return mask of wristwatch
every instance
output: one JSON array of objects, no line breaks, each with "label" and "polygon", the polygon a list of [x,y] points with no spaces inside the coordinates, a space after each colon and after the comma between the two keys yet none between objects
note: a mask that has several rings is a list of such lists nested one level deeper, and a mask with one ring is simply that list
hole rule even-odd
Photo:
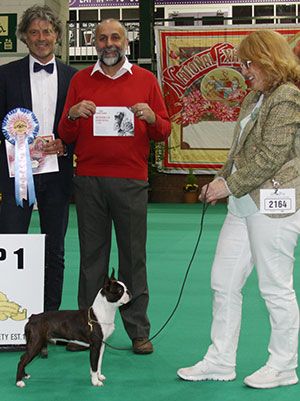
[{"label": "wristwatch", "polygon": [[68,108],[67,115],[68,119],[69,119],[73,121],[77,120],[78,117],[71,117],[69,113],[70,108],[69,110]]},{"label": "wristwatch", "polygon": [[67,147],[65,143],[63,143],[63,156],[68,156],[68,151]]}]

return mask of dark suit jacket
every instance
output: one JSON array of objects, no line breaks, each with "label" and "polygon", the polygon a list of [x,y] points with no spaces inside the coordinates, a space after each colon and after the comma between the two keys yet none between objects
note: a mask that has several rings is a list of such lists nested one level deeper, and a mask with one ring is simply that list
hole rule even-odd
[{"label": "dark suit jacket", "polygon": [[[1,126],[4,118],[8,112],[15,108],[23,107],[32,111],[32,104],[30,83],[29,62],[29,55],[24,58],[1,66],[0,67],[0,122]],[[77,71],[76,69],[56,60],[58,76],[58,93],[55,118],[53,132],[58,139],[58,125],[63,109],[70,81],[73,76]],[[68,156],[59,157],[59,172],[43,174],[43,179],[46,184],[48,180],[56,180],[58,185],[66,191],[71,193],[71,187],[73,171],[73,146],[68,146]],[[0,191],[5,192],[14,192],[14,179],[9,178],[4,138],[1,130],[0,161]]]}]

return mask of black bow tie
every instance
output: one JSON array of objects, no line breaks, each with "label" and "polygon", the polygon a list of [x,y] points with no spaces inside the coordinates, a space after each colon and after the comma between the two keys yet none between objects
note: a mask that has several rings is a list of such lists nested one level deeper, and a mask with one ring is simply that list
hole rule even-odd
[{"label": "black bow tie", "polygon": [[34,72],[38,72],[43,69],[50,74],[52,74],[54,69],[54,64],[52,63],[46,65],[40,64],[36,62],[34,62]]}]

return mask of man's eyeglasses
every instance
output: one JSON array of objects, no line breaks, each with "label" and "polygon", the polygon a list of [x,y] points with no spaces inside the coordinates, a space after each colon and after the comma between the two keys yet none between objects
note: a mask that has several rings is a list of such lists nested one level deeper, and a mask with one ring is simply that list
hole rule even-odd
[{"label": "man's eyeglasses", "polygon": [[240,61],[240,64],[241,68],[246,68],[248,71],[252,62],[250,61],[252,60],[250,60],[243,62],[244,61]]}]

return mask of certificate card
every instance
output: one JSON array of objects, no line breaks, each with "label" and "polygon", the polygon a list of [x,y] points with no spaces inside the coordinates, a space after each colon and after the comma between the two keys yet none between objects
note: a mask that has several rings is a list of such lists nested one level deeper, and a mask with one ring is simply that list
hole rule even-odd
[{"label": "certificate card", "polygon": [[97,107],[96,112],[93,117],[93,132],[94,136],[134,136],[134,113],[127,107]]},{"label": "certificate card", "polygon": [[[29,146],[30,157],[31,161],[32,173],[35,174],[39,174],[59,171],[57,156],[56,154],[46,154],[43,149],[45,144],[50,141],[54,140],[54,133],[46,136],[37,136]],[[15,146],[6,140],[5,142],[6,146],[7,158],[10,178],[15,176]]]}]

